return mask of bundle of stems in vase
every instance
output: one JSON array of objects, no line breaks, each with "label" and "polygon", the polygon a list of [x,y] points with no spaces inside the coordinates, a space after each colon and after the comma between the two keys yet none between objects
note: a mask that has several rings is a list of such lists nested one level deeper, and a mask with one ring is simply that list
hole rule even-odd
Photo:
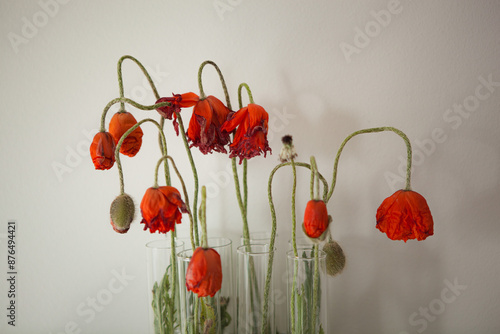
[{"label": "bundle of stems in vase", "polygon": [[[135,203],[126,192],[121,156],[134,157],[141,150],[144,124],[151,123],[158,132],[159,157],[153,172],[153,185],[146,190],[140,204],[141,224],[152,233],[170,234],[171,259],[162,280],[155,283],[152,292],[152,303],[155,333],[210,333],[231,332],[235,321],[246,321],[228,311],[236,300],[235,296],[217,294],[223,283],[223,262],[216,247],[209,245],[207,235],[206,190],[199,185],[198,171],[191,150],[198,149],[203,155],[217,153],[231,159],[236,198],[241,212],[243,242],[246,249],[251,250],[251,235],[248,224],[248,160],[272,152],[267,139],[269,115],[262,106],[255,104],[249,85],[241,83],[237,90],[239,106],[237,111],[232,110],[229,94],[222,72],[213,61],[204,61],[198,71],[199,95],[191,92],[164,97],[160,96],[153,81],[144,66],[135,57],[123,56],[117,61],[119,96],[108,103],[101,116],[100,131],[96,134],[90,147],[91,158],[96,169],[107,170],[117,165],[121,191],[111,205],[110,212],[111,227],[119,234],[127,233],[135,216]],[[268,183],[268,195],[272,219],[267,269],[263,274],[265,285],[259,289],[253,258],[248,264],[253,313],[247,316],[255,323],[249,333],[274,333],[272,322],[271,288],[277,221],[272,192],[273,176],[282,167],[291,167],[293,178],[291,213],[292,218],[291,285],[289,292],[289,333],[326,333],[326,325],[321,318],[321,287],[326,279],[320,272],[333,277],[341,272],[345,263],[345,256],[339,244],[332,238],[329,227],[332,219],[328,212],[327,206],[335,187],[340,156],[347,142],[356,135],[388,131],[396,134],[405,141],[407,152],[407,165],[406,186],[382,202],[376,214],[376,227],[393,240],[424,239],[433,233],[433,221],[426,200],[410,188],[412,154],[410,142],[404,132],[392,127],[379,127],[357,131],[348,136],[341,145],[334,160],[332,180],[329,184],[318,170],[313,156],[308,163],[298,162],[291,135],[283,137],[283,147],[280,154],[281,162],[271,171]],[[144,105],[125,97],[122,73],[122,62],[128,59],[139,67],[146,77],[156,98],[155,104]],[[312,247],[305,249],[297,245],[296,208],[297,166],[311,170],[310,199],[305,208],[302,231],[311,241]],[[189,162],[194,186],[189,192],[174,158],[168,154],[165,120],[170,121],[177,136],[181,137]],[[187,215],[189,220],[189,241],[191,248],[186,268],[179,268],[176,250],[176,225],[182,223],[183,215]],[[219,75],[225,97],[225,103],[214,96],[205,94],[201,76],[207,64],[213,66]],[[139,121],[126,109],[130,107],[146,112],[157,111],[159,121],[149,117]],[[119,109],[112,117],[106,130],[106,117],[109,109],[119,103]],[[183,119],[186,108],[193,108],[187,130]],[[190,309],[180,311],[180,296],[185,296],[184,308]],[[243,90],[248,97],[249,102],[245,107],[242,101]],[[161,165],[165,181],[160,183],[158,178]],[[180,187],[172,186],[173,173]],[[183,319],[181,314],[189,314],[190,319]],[[302,266],[300,259],[310,260]]]}]

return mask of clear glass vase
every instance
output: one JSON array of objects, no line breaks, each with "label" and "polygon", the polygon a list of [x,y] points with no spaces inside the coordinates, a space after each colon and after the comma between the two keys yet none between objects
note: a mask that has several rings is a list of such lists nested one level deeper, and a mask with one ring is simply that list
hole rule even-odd
[{"label": "clear glass vase", "polygon": [[265,299],[265,292],[266,280],[268,276],[268,265],[269,257],[275,253],[275,249],[270,250],[269,244],[250,244],[241,246],[237,248],[238,259],[238,272],[237,289],[238,313],[237,334],[276,334],[274,311],[274,289],[272,276],[270,276],[270,283],[267,295],[268,304],[267,313],[264,317],[263,310]]},{"label": "clear glass vase", "polygon": [[327,299],[328,293],[327,289],[326,260],[326,253],[319,249],[319,246],[297,246],[297,252],[298,256],[295,256],[293,249],[287,252],[287,270],[288,276],[287,290],[288,322],[288,333],[299,334],[318,334],[328,333],[327,322]]},{"label": "clear glass vase", "polygon": [[204,297],[200,298],[195,294],[186,289],[185,278],[190,259],[193,253],[193,249],[188,249],[183,251],[178,254],[179,271],[179,279],[181,287],[180,295],[181,321],[181,330],[183,334],[202,334],[206,333],[213,334],[231,334],[235,333],[236,313],[236,301],[232,299],[234,295],[232,245],[231,240],[226,238],[208,238],[208,246],[216,250],[219,254],[221,258],[222,272],[222,282],[221,289],[212,297]]},{"label": "clear glass vase", "polygon": [[[146,244],[147,252],[148,276],[149,315],[150,319],[149,334],[155,334],[180,333],[180,323],[179,314],[180,304],[178,276],[173,277],[172,269],[172,249],[169,235],[167,238],[150,242]],[[176,239],[175,246],[174,255],[182,251],[184,247],[184,243]],[[174,298],[175,301],[172,309],[170,301]],[[176,284],[175,292],[173,291],[174,285],[174,279]]]}]

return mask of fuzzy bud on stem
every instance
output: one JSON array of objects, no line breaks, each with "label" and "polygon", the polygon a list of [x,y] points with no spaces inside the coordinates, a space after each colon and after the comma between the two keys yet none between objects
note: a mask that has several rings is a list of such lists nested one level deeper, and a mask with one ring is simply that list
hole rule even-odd
[{"label": "fuzzy bud on stem", "polygon": [[115,231],[122,234],[128,231],[132,222],[134,218],[135,212],[135,206],[133,201],[131,197],[126,194],[122,194],[115,198],[111,205],[110,210],[111,225]]}]

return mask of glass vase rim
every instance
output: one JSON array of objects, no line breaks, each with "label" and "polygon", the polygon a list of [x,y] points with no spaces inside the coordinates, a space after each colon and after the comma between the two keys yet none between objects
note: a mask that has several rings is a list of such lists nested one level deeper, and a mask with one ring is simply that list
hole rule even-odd
[{"label": "glass vase rim", "polygon": [[[207,240],[209,245],[208,248],[211,248],[217,250],[225,247],[232,246],[232,240],[226,237],[208,237]],[[192,248],[188,248],[181,251],[176,254],[177,257],[183,260],[187,260],[190,259],[194,251]],[[215,246],[211,246],[210,244],[210,240],[223,240],[227,241],[224,244]],[[184,255],[190,252],[192,254],[191,255],[187,256],[188,255]],[[202,246],[198,246],[195,250],[200,247]]]},{"label": "glass vase rim", "polygon": [[[159,239],[147,242],[145,246],[149,249],[171,249],[171,240],[167,238],[162,238],[164,239]],[[175,248],[182,247],[185,243],[181,240],[176,239],[174,240],[175,246]],[[157,244],[161,244],[159,246],[155,245]]]},{"label": "glass vase rim", "polygon": [[[270,254],[276,252],[277,248],[275,247],[271,250],[269,246],[269,243],[251,243],[247,245],[241,245],[236,248],[236,250],[238,254],[255,256],[260,255]],[[245,250],[243,250],[243,248],[250,247],[252,246],[261,246],[265,248],[267,248],[267,250],[263,251],[253,251],[249,252]]]},{"label": "glass vase rim", "polygon": [[[287,258],[293,260],[310,261],[314,261],[316,257],[312,256],[303,257],[301,253],[298,253],[298,257],[297,255],[296,257],[293,249],[286,252],[286,254]],[[320,249],[318,249],[319,253],[318,254],[318,258],[319,260],[326,259],[326,252]],[[301,250],[299,249],[306,250],[311,250],[313,249],[305,248],[299,248],[298,246],[297,250]]]}]

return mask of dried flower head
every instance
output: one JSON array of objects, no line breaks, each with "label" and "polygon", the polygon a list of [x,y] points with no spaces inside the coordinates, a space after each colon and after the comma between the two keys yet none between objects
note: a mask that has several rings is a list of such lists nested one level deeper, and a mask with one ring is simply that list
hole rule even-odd
[{"label": "dried flower head", "polygon": [[110,221],[112,226],[115,231],[122,234],[128,231],[132,222],[134,218],[135,212],[135,206],[133,201],[131,197],[127,194],[122,194],[115,198],[111,205],[110,210]]},{"label": "dried flower head", "polygon": [[291,135],[286,135],[282,137],[282,140],[283,146],[280,153],[280,161],[283,163],[288,162],[297,157],[297,154],[294,147],[293,143],[293,139]]}]

